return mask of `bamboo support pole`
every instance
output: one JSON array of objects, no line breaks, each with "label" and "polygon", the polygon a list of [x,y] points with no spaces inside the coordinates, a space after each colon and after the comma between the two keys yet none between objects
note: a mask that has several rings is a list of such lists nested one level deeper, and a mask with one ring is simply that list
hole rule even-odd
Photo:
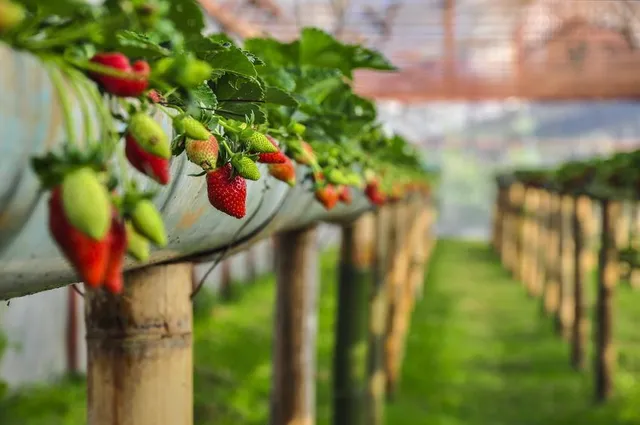
[{"label": "bamboo support pole", "polygon": [[574,290],[573,294],[574,298],[574,318],[572,330],[571,351],[571,364],[577,370],[584,370],[586,361],[586,348],[588,335],[587,302],[585,290],[585,283],[588,279],[588,241],[589,239],[587,222],[589,219],[591,204],[589,198],[585,196],[577,196],[574,200],[574,208],[572,216],[572,229],[575,243],[574,248]]},{"label": "bamboo support pole", "polygon": [[87,372],[88,401],[87,420],[88,425],[156,425],[160,424],[189,425],[193,424],[192,310],[191,295],[192,265],[187,263],[178,264],[154,266],[129,272],[125,277],[125,289],[122,295],[114,296],[102,291],[86,290],[85,316],[87,328],[88,367]]},{"label": "bamboo support pole", "polygon": [[538,195],[538,204],[536,218],[536,247],[534,255],[535,271],[532,282],[531,293],[534,297],[539,297],[542,295],[547,273],[546,255],[548,247],[548,236],[549,232],[548,221],[548,214],[550,198],[549,192],[540,188]]},{"label": "bamboo support pole", "polygon": [[317,302],[319,286],[316,232],[315,227],[284,232],[277,236],[276,277],[277,281],[276,312],[274,335],[273,388],[271,395],[271,425],[311,425],[315,423],[315,396],[317,313]]},{"label": "bamboo support pole", "polygon": [[397,362],[399,347],[399,328],[402,315],[402,310],[404,307],[402,297],[403,289],[409,265],[409,252],[406,248],[407,239],[410,232],[410,226],[413,221],[412,212],[407,204],[403,202],[396,206],[395,225],[397,229],[396,242],[394,249],[392,271],[388,289],[389,305],[389,314],[387,322],[387,326],[385,342],[385,351],[386,391],[387,398],[393,398],[398,380],[397,371]]},{"label": "bamboo support pole", "polygon": [[388,287],[387,283],[390,278],[392,250],[395,243],[395,227],[392,221],[392,207],[384,206],[377,210],[375,218],[375,257],[374,273],[369,300],[369,341],[367,365],[367,386],[366,423],[372,425],[382,425],[384,421],[384,409],[386,384],[385,363],[385,335],[387,323],[388,309],[387,293]]},{"label": "bamboo support pole", "polygon": [[496,253],[500,253],[501,251],[502,234],[504,225],[505,211],[504,212],[505,204],[505,199],[504,199],[506,195],[504,187],[501,184],[497,189],[496,200],[495,200],[493,217],[492,238],[492,246]]},{"label": "bamboo support pole", "polygon": [[413,216],[415,217],[411,227],[411,231],[408,236],[406,249],[408,249],[409,265],[406,275],[406,280],[404,284],[403,303],[401,310],[402,315],[400,318],[398,327],[399,337],[399,346],[396,364],[396,375],[401,376],[402,365],[404,360],[406,345],[412,314],[414,310],[415,302],[416,289],[420,281],[424,280],[426,256],[428,255],[428,242],[425,236],[426,230],[430,224],[430,211],[424,207],[423,203],[419,201],[413,205],[414,212]]},{"label": "bamboo support pole", "polygon": [[513,242],[514,204],[514,192],[513,185],[509,185],[505,190],[503,226],[501,248],[501,262],[508,271],[511,271],[511,267],[514,248]]},{"label": "bamboo support pole", "polygon": [[532,188],[524,186],[523,189],[523,198],[520,216],[520,236],[519,240],[520,246],[519,251],[520,253],[517,266],[519,279],[524,288],[528,289],[529,284],[528,280],[531,267],[530,268],[531,234],[532,228],[531,224],[532,220],[529,214],[531,210],[531,200]]},{"label": "bamboo support pole", "polygon": [[572,218],[574,202],[573,197],[563,194],[560,198],[560,210],[559,225],[560,238],[559,247],[560,251],[559,262],[559,306],[556,318],[557,331],[565,340],[570,341],[571,337],[574,315],[574,256],[575,248],[574,234],[572,230]]},{"label": "bamboo support pole", "polygon": [[[640,210],[638,201],[633,201],[631,213],[631,228],[630,230],[631,238],[630,242],[631,246],[637,250],[640,250],[640,216],[639,214]],[[632,268],[629,279],[630,286],[635,289],[640,288],[640,268]]]},{"label": "bamboo support pole", "polygon": [[546,259],[546,268],[545,282],[543,292],[543,304],[544,312],[549,315],[554,315],[557,311],[559,307],[559,263],[558,259],[560,253],[559,249],[560,241],[559,222],[560,198],[558,194],[551,192],[549,197],[547,242]]},{"label": "bamboo support pole", "polygon": [[595,341],[595,397],[599,403],[607,400],[613,395],[615,359],[615,348],[613,338],[613,316],[615,287],[619,278],[618,253],[616,243],[617,225],[621,212],[621,205],[618,201],[603,200],[601,204],[602,208],[602,219],[601,244],[599,253],[598,274],[598,286],[596,306]]},{"label": "bamboo support pole", "polygon": [[335,328],[335,337],[333,393],[334,408],[333,413],[333,425],[365,425],[365,406],[367,367],[367,338],[368,296],[370,292],[374,259],[374,218],[372,214],[365,214],[353,222],[343,226],[339,269],[337,318]]},{"label": "bamboo support pole", "polygon": [[523,213],[524,209],[525,187],[520,183],[516,183],[514,189],[514,205],[515,209],[514,216],[514,235],[512,267],[512,273],[515,280],[521,281],[523,276],[523,271],[521,268],[521,260],[523,253],[523,249],[524,245],[523,240],[524,217]]}]

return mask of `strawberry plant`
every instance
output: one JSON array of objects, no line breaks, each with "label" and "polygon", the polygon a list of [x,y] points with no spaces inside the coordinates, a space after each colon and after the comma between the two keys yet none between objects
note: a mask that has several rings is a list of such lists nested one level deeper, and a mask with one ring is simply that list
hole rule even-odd
[{"label": "strawberry plant", "polygon": [[[159,186],[171,184],[171,157],[183,155],[202,170],[191,178],[205,178],[209,203],[221,212],[241,220],[246,214],[247,181],[271,178],[288,185],[305,184],[324,208],[332,209],[340,202],[350,204],[354,191],[362,191],[374,206],[402,198],[411,192],[428,192],[434,180],[423,168],[419,152],[398,135],[385,134],[377,120],[375,104],[353,93],[353,71],[364,68],[393,72],[394,67],[377,52],[356,44],[345,44],[319,29],[305,28],[298,39],[287,44],[271,38],[252,38],[239,45],[223,34],[204,34],[205,18],[194,0],[109,0],[98,6],[75,1],[0,0],[0,42],[40,58],[56,91],[64,117],[66,138],[60,149],[32,159],[33,168],[49,196],[49,230],[63,253],[89,287],[103,287],[117,294],[122,288],[122,268],[125,252],[141,262],[148,258],[150,245],[165,246],[168,240],[161,217],[152,202],[156,190],[140,191],[130,173],[140,174]],[[84,135],[76,134],[71,99],[78,99],[82,106]],[[166,114],[172,122],[173,135],[167,134],[154,118],[157,113]],[[267,173],[261,173],[258,164],[266,164]],[[88,109],[97,111],[97,121]]]}]

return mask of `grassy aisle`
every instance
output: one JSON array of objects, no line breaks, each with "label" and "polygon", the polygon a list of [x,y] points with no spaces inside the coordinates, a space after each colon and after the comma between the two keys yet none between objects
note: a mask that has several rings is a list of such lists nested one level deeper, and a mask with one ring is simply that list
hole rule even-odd
[{"label": "grassy aisle", "polygon": [[639,394],[635,381],[631,359],[638,361],[639,328],[635,319],[640,311],[639,296],[624,287],[620,289],[619,312],[616,323],[621,348],[618,381],[619,398],[606,408],[593,408],[590,402],[592,393],[590,375],[573,372],[568,364],[568,346],[554,336],[552,322],[540,317],[539,303],[525,296],[524,290],[501,269],[494,256],[485,245],[441,240],[434,257],[423,300],[415,310],[403,373],[402,392],[388,409],[390,425],[570,425],[611,425],[639,423],[640,413],[636,403]]}]

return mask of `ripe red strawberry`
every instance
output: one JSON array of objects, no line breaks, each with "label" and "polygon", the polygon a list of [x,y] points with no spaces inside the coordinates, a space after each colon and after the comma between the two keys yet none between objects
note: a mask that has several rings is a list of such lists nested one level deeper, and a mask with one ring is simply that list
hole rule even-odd
[{"label": "ripe red strawberry", "polygon": [[124,78],[105,75],[98,72],[91,72],[90,74],[93,79],[100,83],[103,88],[108,92],[119,97],[138,97],[147,89],[149,76],[151,71],[149,64],[145,61],[136,61],[131,65],[128,58],[121,53],[98,53],[92,57],[91,62],[97,63],[127,73],[135,74],[135,77]]},{"label": "ripe red strawberry", "polygon": [[212,170],[216,167],[219,151],[219,146],[216,137],[212,135],[206,140],[196,140],[187,138],[185,144],[185,148],[188,159],[205,170]]},{"label": "ripe red strawberry", "polygon": [[296,182],[296,171],[295,167],[293,163],[289,158],[285,156],[285,162],[281,164],[269,164],[268,167],[270,175],[277,179],[286,183],[291,186],[294,186]]},{"label": "ripe red strawberry", "polygon": [[385,198],[384,194],[380,191],[378,182],[376,180],[372,180],[366,185],[365,190],[365,194],[372,203],[379,206],[385,204]]},{"label": "ripe red strawberry", "polygon": [[258,158],[258,162],[262,163],[271,164],[281,164],[286,162],[287,158],[285,154],[281,151],[279,149],[277,141],[272,137],[266,134],[266,138],[279,150],[277,152],[271,153],[260,153]]},{"label": "ripe red strawberry", "polygon": [[350,187],[345,185],[343,185],[338,187],[338,196],[340,201],[346,204],[351,204],[352,200],[352,195]]},{"label": "ripe red strawberry", "polygon": [[112,293],[117,294],[121,292],[123,288],[123,274],[122,270],[126,251],[128,246],[127,239],[127,234],[124,220],[120,217],[115,209],[112,216],[112,221],[108,236],[109,244],[109,258],[106,269],[104,281],[105,288]]},{"label": "ripe red strawberry", "polygon": [[315,192],[315,196],[318,201],[328,210],[334,208],[338,201],[338,194],[333,185],[328,184],[323,187],[317,188]]},{"label": "ripe red strawberry", "polygon": [[233,168],[230,163],[219,168],[208,172],[206,177],[209,201],[213,207],[227,214],[237,218],[243,218],[246,213],[246,180],[238,175],[233,175]]},{"label": "ripe red strawberry", "polygon": [[62,186],[57,186],[52,192],[49,201],[49,228],[50,232],[66,258],[74,268],[83,282],[92,287],[97,287],[103,282],[109,258],[109,242],[106,236],[98,240],[91,237],[77,229],[69,222],[64,209],[62,197]]},{"label": "ripe red strawberry", "polygon": [[129,161],[136,169],[152,178],[160,184],[165,185],[169,182],[170,178],[169,170],[170,160],[152,154],[142,149],[133,136],[127,134],[125,138],[126,142],[125,150],[126,156]]}]

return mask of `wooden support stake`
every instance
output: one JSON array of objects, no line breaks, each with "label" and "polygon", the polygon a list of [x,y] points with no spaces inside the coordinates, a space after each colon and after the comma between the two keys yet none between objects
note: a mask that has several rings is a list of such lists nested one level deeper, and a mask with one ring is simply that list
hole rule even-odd
[{"label": "wooden support stake", "polygon": [[523,198],[520,216],[520,247],[519,249],[520,253],[517,266],[519,271],[520,282],[527,290],[529,286],[528,280],[530,273],[531,229],[531,219],[529,214],[531,211],[531,194],[533,189],[529,187],[523,186]]},{"label": "wooden support stake", "polygon": [[408,249],[408,269],[406,274],[402,297],[403,301],[403,305],[401,309],[402,315],[399,321],[399,351],[396,362],[397,376],[401,376],[402,365],[404,360],[407,336],[409,331],[412,313],[414,309],[416,290],[419,281],[424,280],[426,256],[428,253],[427,241],[425,237],[426,229],[429,224],[430,218],[430,212],[425,208],[423,203],[418,200],[412,206],[414,219],[407,240],[406,249]]},{"label": "wooden support stake", "polygon": [[[638,201],[633,201],[631,212],[631,227],[630,231],[631,237],[631,246],[637,250],[640,250],[640,218],[639,214],[640,210]],[[629,280],[630,286],[634,289],[640,289],[640,269],[636,268],[632,268]]]},{"label": "wooden support stake", "polygon": [[289,231],[279,234],[277,238],[276,274],[277,280],[277,291],[274,346],[273,389],[271,395],[271,425],[311,425],[315,423],[315,386],[316,364],[317,302],[319,285],[316,231],[314,227]]},{"label": "wooden support stake", "polygon": [[493,218],[492,237],[492,246],[497,253],[499,254],[501,251],[502,234],[504,225],[504,219],[505,213],[504,208],[506,192],[501,184],[497,189],[496,199],[495,201]]},{"label": "wooden support stake", "polygon": [[66,372],[70,375],[75,375],[79,372],[78,351],[78,306],[77,299],[78,295],[73,285],[67,286],[67,320],[65,333],[66,351]]},{"label": "wooden support stake", "polygon": [[390,206],[384,206],[377,210],[375,221],[375,260],[373,282],[369,299],[369,342],[367,368],[367,382],[366,423],[370,425],[382,425],[384,421],[384,411],[386,382],[385,365],[385,336],[388,312],[388,304],[387,295],[388,287],[387,283],[390,278],[392,251],[391,250],[395,243],[396,233]]},{"label": "wooden support stake", "polygon": [[560,251],[559,262],[559,306],[556,318],[557,332],[568,342],[571,338],[574,315],[574,286],[573,282],[574,274],[574,261],[575,243],[573,237],[571,218],[573,214],[573,206],[574,202],[573,198],[567,195],[560,196],[560,211],[559,224],[560,239],[559,246]]},{"label": "wooden support stake", "polygon": [[87,386],[88,400],[87,421],[88,425],[156,425],[160,424],[193,425],[192,309],[191,294],[192,264],[184,263],[148,267],[127,273],[125,277],[125,289],[123,294],[114,296],[102,291],[86,290],[86,305],[85,312],[88,355]]},{"label": "wooden support stake", "polygon": [[621,211],[621,205],[618,201],[603,200],[601,204],[602,210],[602,227],[598,266],[598,286],[596,306],[595,341],[595,394],[597,402],[603,402],[610,398],[613,392],[613,377],[615,365],[615,350],[613,338],[613,307],[615,287],[619,277],[618,262],[618,253],[616,243],[616,224],[619,219]]},{"label": "wooden support stake", "polygon": [[409,264],[409,253],[405,245],[409,231],[409,226],[413,219],[410,215],[410,211],[407,204],[403,202],[396,206],[396,214],[394,218],[397,234],[394,248],[392,272],[388,285],[389,315],[388,315],[385,346],[386,358],[385,364],[386,378],[386,390],[387,398],[393,398],[398,380],[397,371],[397,364],[399,344],[399,321],[402,314],[403,305],[402,301],[403,285],[406,281],[406,276]]},{"label": "wooden support stake", "polygon": [[333,423],[337,425],[365,425],[365,399],[366,394],[368,297],[370,293],[374,253],[374,218],[372,214],[365,214],[352,223],[343,226],[339,268],[337,320],[335,326],[334,377],[334,387],[333,396],[334,400]]},{"label": "wooden support stake", "polygon": [[558,265],[560,237],[559,236],[559,210],[560,208],[559,195],[554,193],[550,193],[548,216],[547,246],[546,267],[546,272],[543,296],[543,304],[544,312],[549,315],[555,314],[559,307],[559,288],[558,275],[559,269]]},{"label": "wooden support stake", "polygon": [[514,206],[515,210],[514,221],[514,235],[512,267],[512,273],[515,280],[521,281],[523,275],[521,267],[521,258],[523,254],[523,232],[522,234],[524,219],[524,214],[523,216],[524,207],[525,187],[520,183],[516,183],[514,186]]},{"label": "wooden support stake", "polygon": [[550,194],[548,191],[541,189],[539,195],[539,202],[537,210],[538,213],[536,217],[537,223],[537,248],[535,254],[536,272],[532,287],[532,292],[533,296],[538,297],[542,295],[547,276],[547,260],[548,240],[550,232],[549,229],[549,219],[548,217],[550,205]]},{"label": "wooden support stake", "polygon": [[587,307],[586,294],[584,289],[588,271],[587,266],[588,246],[587,241],[588,239],[586,221],[588,220],[590,212],[590,199],[585,196],[577,196],[574,200],[575,204],[572,216],[572,229],[575,243],[574,248],[574,318],[572,331],[571,352],[571,364],[577,370],[583,370],[585,366],[588,322],[587,321]]},{"label": "wooden support stake", "polygon": [[512,184],[505,189],[503,229],[502,233],[501,252],[501,264],[510,272],[513,255],[514,246],[513,245],[513,233],[514,211],[514,190]]}]

